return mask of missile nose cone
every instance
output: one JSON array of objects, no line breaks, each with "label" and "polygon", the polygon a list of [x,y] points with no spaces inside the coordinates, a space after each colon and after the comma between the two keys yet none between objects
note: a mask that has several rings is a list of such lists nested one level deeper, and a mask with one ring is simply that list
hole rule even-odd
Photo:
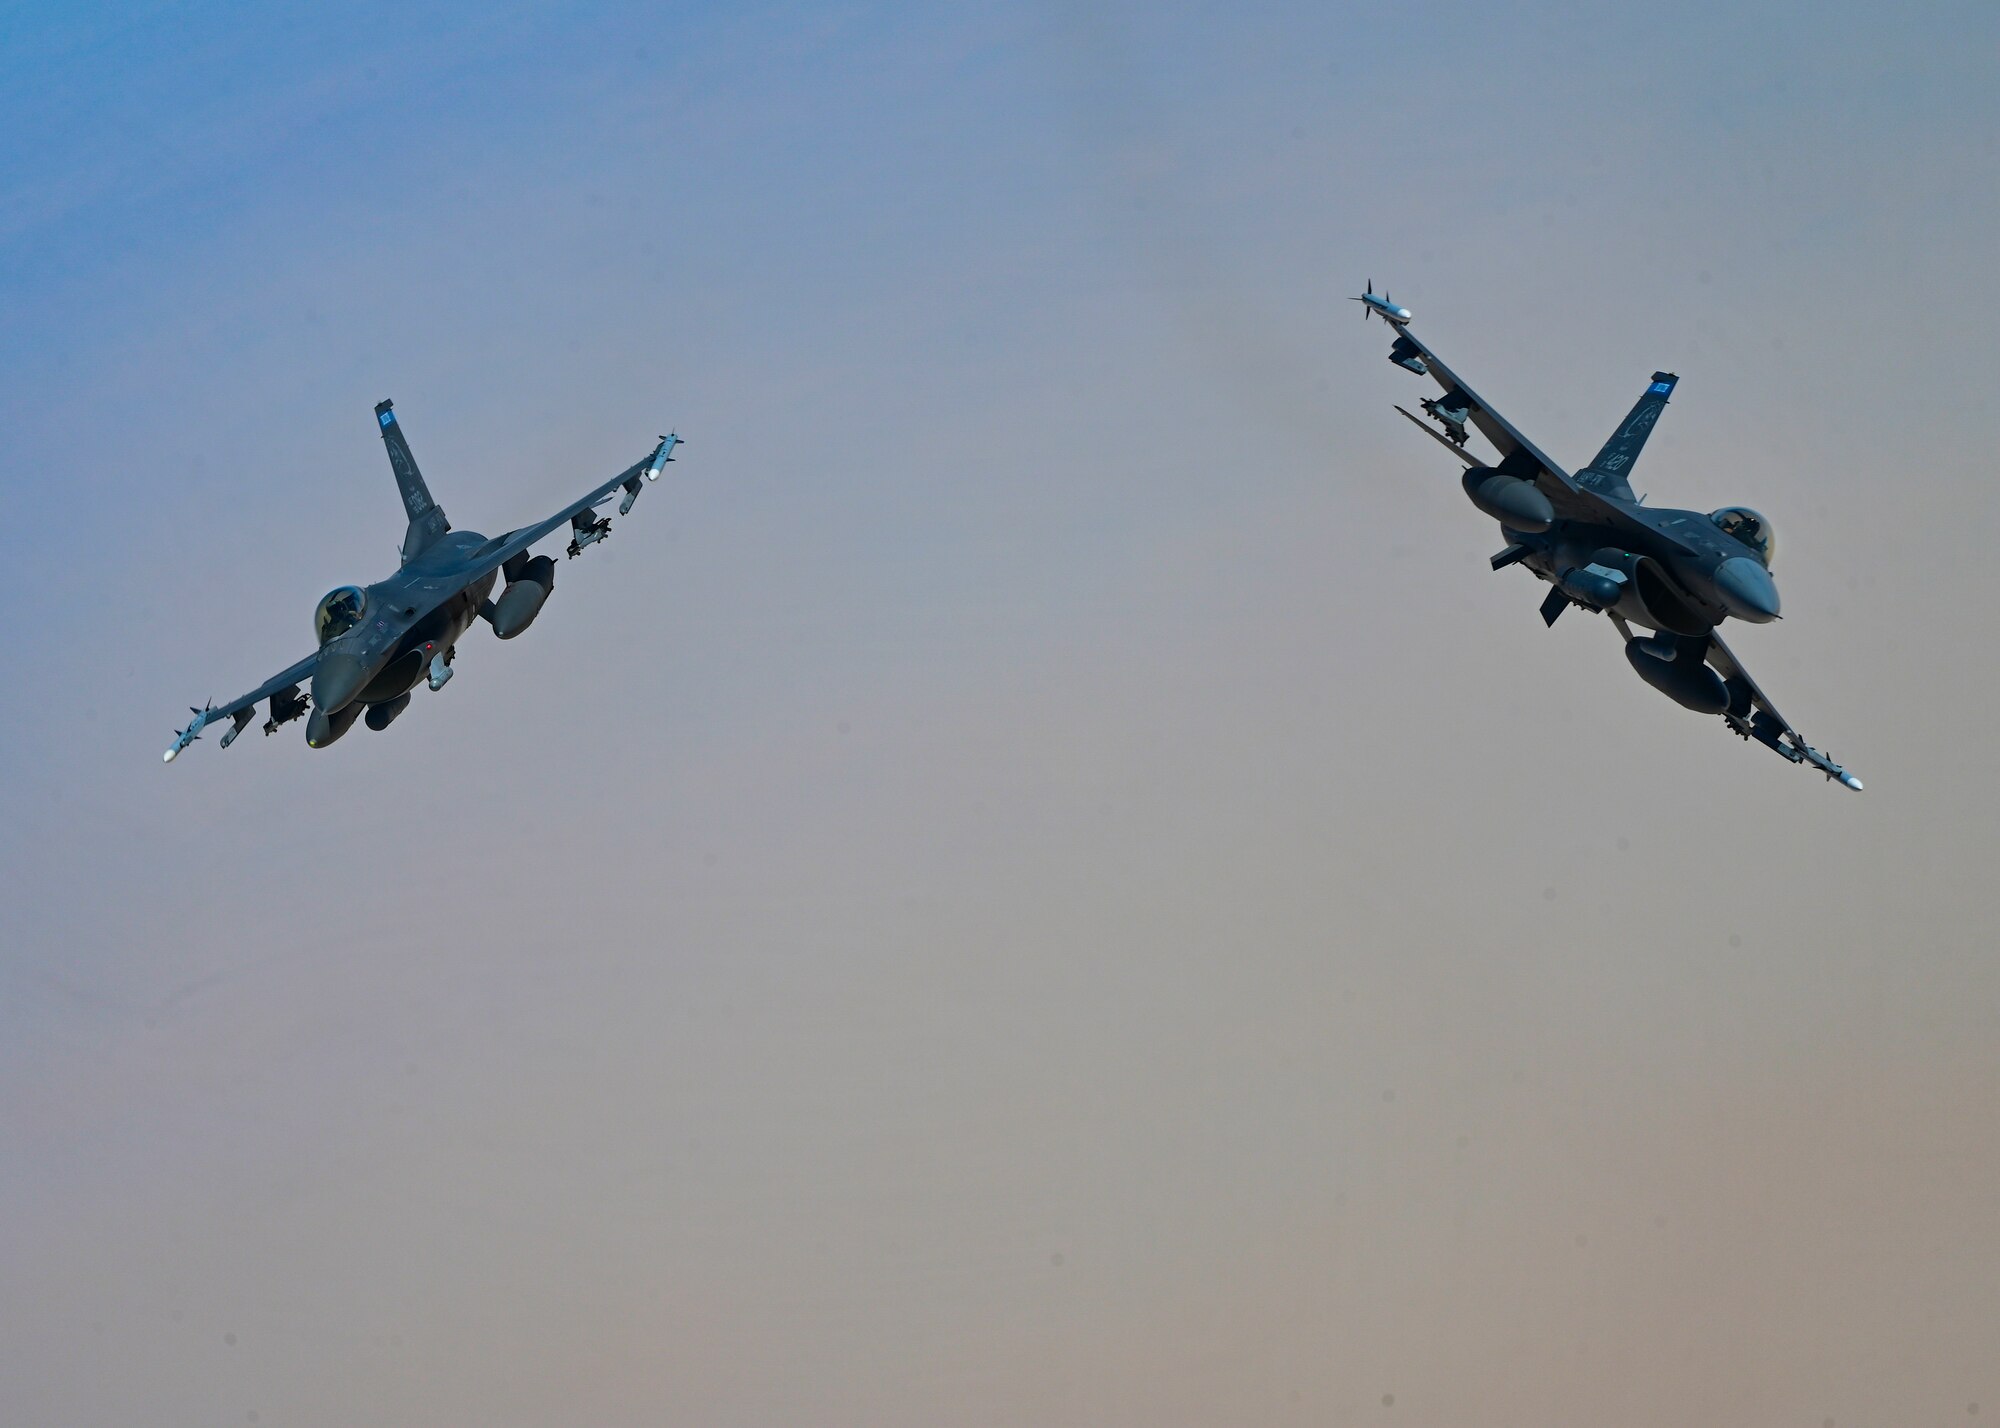
[{"label": "missile nose cone", "polygon": [[342,653],[328,653],[321,656],[312,679],[312,702],[318,710],[331,714],[346,706],[360,690],[369,675],[368,669],[354,656]]},{"label": "missile nose cone", "polygon": [[1780,601],[1775,584],[1766,568],[1755,559],[1744,556],[1733,556],[1723,561],[1714,573],[1713,584],[1730,613],[1747,622],[1765,623],[1779,617]]}]

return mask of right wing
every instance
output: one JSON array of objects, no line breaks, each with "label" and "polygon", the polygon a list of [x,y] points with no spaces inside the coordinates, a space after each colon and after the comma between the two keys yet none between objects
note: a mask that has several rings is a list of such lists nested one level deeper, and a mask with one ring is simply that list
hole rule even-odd
[{"label": "right wing", "polygon": [[1851,790],[1861,791],[1863,782],[1821,751],[1810,746],[1782,714],[1735,657],[1718,633],[1709,633],[1707,660],[1724,679],[1731,695],[1731,706],[1724,716],[1732,731],[1747,739],[1753,739],[1795,763],[1808,763]]},{"label": "right wing", "polygon": [[223,737],[224,746],[233,741],[254,716],[255,706],[262,700],[287,690],[292,691],[293,699],[284,701],[274,700],[266,733],[304,712],[308,698],[295,687],[310,678],[317,664],[319,653],[315,652],[271,678],[254,690],[225,704],[191,711],[194,717],[186,729],[178,731],[163,760],[169,763],[211,724],[233,719],[233,726]]}]

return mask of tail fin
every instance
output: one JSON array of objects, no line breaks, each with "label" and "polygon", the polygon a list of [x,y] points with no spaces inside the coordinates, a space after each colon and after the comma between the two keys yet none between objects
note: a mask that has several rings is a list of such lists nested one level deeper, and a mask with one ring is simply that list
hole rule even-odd
[{"label": "tail fin", "polygon": [[402,562],[406,565],[430,545],[451,529],[448,519],[432,499],[406,439],[393,413],[391,401],[385,400],[376,405],[375,412],[409,521],[402,549]]},{"label": "tail fin", "polygon": [[1667,402],[1678,379],[1674,373],[1655,372],[1649,386],[1619,428],[1585,469],[1578,473],[1579,483],[1599,493],[1629,498],[1633,495],[1627,479],[1645,443]]}]

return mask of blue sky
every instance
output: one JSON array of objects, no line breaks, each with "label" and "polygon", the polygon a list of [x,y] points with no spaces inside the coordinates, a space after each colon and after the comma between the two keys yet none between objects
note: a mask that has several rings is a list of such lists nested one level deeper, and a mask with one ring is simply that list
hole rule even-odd
[{"label": "blue sky", "polygon": [[[1996,20],[1973,4],[1916,8],[1441,6],[14,6],[0,42],[0,410],[12,523],[0,890],[0,1392],[21,1423],[1072,1422],[1954,1422],[2000,1395],[1993,1373],[1994,830],[1991,461]],[[1485,568],[1496,535],[1389,405],[1415,394],[1343,297],[1370,278],[1415,308],[1427,337],[1559,460],[1586,457],[1659,367],[1682,378],[1637,480],[1660,503],[1758,506],[1779,528],[1786,618],[1736,645],[1788,714],[1871,784],[1849,799],[1655,697],[1593,621],[1541,628],[1532,581]],[[683,457],[516,643],[469,637],[454,682],[396,724],[313,754],[295,729],[158,763],[185,705],[238,692],[303,654],[321,593],[389,570],[402,519],[368,409],[387,396],[454,524],[494,532],[537,517],[679,430]]]}]

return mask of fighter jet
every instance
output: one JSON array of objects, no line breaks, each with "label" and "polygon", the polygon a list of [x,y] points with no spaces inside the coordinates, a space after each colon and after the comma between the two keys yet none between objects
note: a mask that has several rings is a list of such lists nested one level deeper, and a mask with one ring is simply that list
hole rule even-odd
[{"label": "fighter jet", "polygon": [[[1690,710],[1721,717],[1729,729],[1858,792],[1863,782],[1802,738],[1726,646],[1717,628],[1729,617],[1759,625],[1779,618],[1780,600],[1771,572],[1776,544],[1770,521],[1745,505],[1705,513],[1645,505],[1628,484],[1632,468],[1677,384],[1676,374],[1656,371],[1631,411],[1588,465],[1573,475],[1555,463],[1456,375],[1411,329],[1411,314],[1399,307],[1389,362],[1439,383],[1443,394],[1420,403],[1436,428],[1399,405],[1396,409],[1462,462],[1464,492],[1479,510],[1499,521],[1505,546],[1490,559],[1493,570],[1520,565],[1552,586],[1540,609],[1547,626],[1572,606],[1607,616],[1624,641],[1627,660],[1645,682]],[[1498,455],[1490,463],[1468,450],[1469,427],[1489,441]]]},{"label": "fighter jet", "polygon": [[[374,585],[337,587],[320,601],[313,615],[318,649],[250,692],[224,704],[192,710],[193,720],[176,734],[163,758],[170,763],[210,725],[230,721],[219,742],[227,748],[255,717],[258,703],[269,700],[264,734],[307,714],[306,741],[311,748],[327,747],[362,717],[370,729],[385,730],[411,703],[411,692],[421,679],[435,693],[451,679],[457,639],[483,617],[501,640],[512,639],[530,627],[553,589],[555,562],[547,555],[529,557],[530,548],[568,521],[572,535],[566,551],[571,558],[608,536],[611,520],[596,513],[622,487],[619,515],[629,513],[645,483],[657,480],[680,438],[664,435],[649,455],[541,522],[492,538],[454,529],[432,498],[389,400],[374,409],[407,516],[399,571]],[[498,580],[505,580],[498,599],[490,598]]]}]

